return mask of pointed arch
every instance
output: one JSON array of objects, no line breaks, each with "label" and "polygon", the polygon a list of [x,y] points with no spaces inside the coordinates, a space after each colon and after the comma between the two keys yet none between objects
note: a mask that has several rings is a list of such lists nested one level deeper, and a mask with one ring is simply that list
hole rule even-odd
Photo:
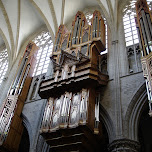
[{"label": "pointed arch", "polygon": [[53,41],[54,43],[55,37],[53,31],[48,21],[43,13],[36,3],[32,0],[30,0],[30,1],[39,13],[43,19],[51,35]]},{"label": "pointed arch", "polygon": [[118,4],[119,8],[119,11],[122,12],[123,12],[123,10],[127,4],[128,6],[131,1],[132,0],[130,0],[121,0],[121,2],[120,0]]},{"label": "pointed arch", "polygon": [[111,2],[110,0],[107,0],[107,4],[109,9],[109,13],[111,14],[111,19],[113,22],[114,18],[114,13]]},{"label": "pointed arch", "polygon": [[110,143],[114,140],[115,136],[115,128],[111,119],[108,113],[102,105],[100,103],[100,115],[101,119],[104,124],[108,134],[109,138],[109,143]]},{"label": "pointed arch", "polygon": [[0,6],[2,10],[3,14],[4,17],[6,22],[9,33],[11,43],[11,54],[10,52],[11,59],[14,59],[13,52],[12,51],[14,51],[14,47],[15,49],[14,44],[14,40],[12,28],[10,23],[8,15],[6,11],[3,3],[2,0],[0,0]]},{"label": "pointed arch", "polygon": [[[39,34],[43,31],[44,31],[48,30],[46,25],[41,26],[38,30],[35,30],[37,31],[33,33],[28,36],[22,43],[20,48],[19,49],[20,54],[18,55],[21,56],[24,52],[26,47],[31,40],[32,40]],[[50,32],[50,34],[51,34],[51,33]]]},{"label": "pointed arch", "polygon": [[[96,0],[98,3],[101,9],[102,13],[106,19],[107,21],[108,27],[109,25],[110,31],[112,28],[112,23],[113,23],[111,18],[109,14],[104,6],[100,0]],[[108,9],[109,9],[109,8],[108,7]]]},{"label": "pointed arch", "polygon": [[32,144],[31,146],[32,142],[32,138],[33,134],[32,132],[32,128],[26,116],[22,113],[23,124],[24,126],[27,130],[29,136],[30,144],[30,150],[31,148]]},{"label": "pointed arch", "polygon": [[126,136],[126,138],[128,138],[135,141],[138,141],[138,130],[139,120],[145,104],[149,104],[147,102],[147,95],[146,90],[145,83],[141,85],[141,86],[135,94],[130,103],[127,110],[125,117],[124,127],[124,131]]}]

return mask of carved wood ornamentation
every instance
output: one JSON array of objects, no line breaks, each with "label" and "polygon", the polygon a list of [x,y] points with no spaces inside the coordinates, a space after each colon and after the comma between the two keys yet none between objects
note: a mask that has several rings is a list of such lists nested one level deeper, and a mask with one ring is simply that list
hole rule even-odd
[{"label": "carved wood ornamentation", "polygon": [[23,130],[23,126],[22,122],[21,113],[27,96],[31,81],[32,81],[32,76],[36,62],[36,56],[38,48],[33,42],[30,42],[26,48],[25,52],[19,63],[18,68],[15,79],[8,93],[8,95],[1,108],[0,113],[0,150],[4,151],[17,152],[18,150],[19,145]]},{"label": "carved wood ornamentation", "polygon": [[[79,12],[76,14],[75,19],[72,24],[72,32],[67,31],[66,27],[63,25],[60,26],[56,35],[56,39],[55,43],[51,57],[54,67],[54,76],[50,79],[43,80],[40,86],[39,93],[40,97],[48,100],[44,114],[41,128],[40,132],[50,146],[52,150],[57,151],[61,151],[66,149],[67,146],[68,150],[72,147],[75,149],[72,150],[80,150],[78,143],[76,149],[73,145],[74,140],[76,143],[81,141],[85,139],[89,144],[93,139],[97,140],[94,134],[99,134],[96,136],[101,136],[101,130],[99,126],[99,101],[100,103],[99,92],[100,88],[106,86],[108,79],[108,75],[101,72],[100,64],[102,59],[100,53],[105,50],[104,43],[105,45],[105,29],[104,22],[99,12],[95,11],[93,15],[92,21],[92,25],[88,25],[88,24],[83,13]],[[93,147],[98,147],[96,143]],[[61,144],[64,147],[61,150]],[[75,138],[76,135],[79,138]],[[59,142],[60,144],[56,143]]]}]

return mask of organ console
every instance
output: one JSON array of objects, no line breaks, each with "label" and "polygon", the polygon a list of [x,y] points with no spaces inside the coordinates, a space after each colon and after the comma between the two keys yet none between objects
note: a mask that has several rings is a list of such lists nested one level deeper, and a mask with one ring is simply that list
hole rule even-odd
[{"label": "organ console", "polygon": [[48,100],[45,109],[44,113],[40,132],[50,146],[52,151],[67,151],[96,151],[100,145],[99,138],[103,137],[101,136],[102,132],[99,115],[100,89],[107,85],[108,79],[108,75],[102,73],[99,65],[100,61],[100,53],[105,50],[105,28],[104,21],[101,16],[99,11],[95,11],[93,14],[92,22],[89,26],[84,15],[82,12],[78,12],[75,17],[74,21],[72,23],[72,31],[70,32],[66,29],[65,25],[60,25],[57,33],[53,50],[51,57],[54,67],[54,73],[52,78],[45,79],[41,84],[39,90],[39,95],[43,98]]},{"label": "organ console", "polygon": [[3,105],[0,110],[0,151],[17,152],[22,134],[23,128],[21,114],[28,92],[32,78],[32,76],[36,62],[36,52],[39,48],[32,42],[30,42],[27,46],[24,54],[20,61],[15,79],[12,84],[9,91],[6,99],[3,103]]},{"label": "organ console", "polygon": [[141,60],[143,72],[144,78],[145,78],[147,91],[149,103],[149,115],[152,116],[152,106],[151,108],[152,100],[152,17],[147,4],[146,0],[138,0],[136,4],[136,10],[137,14],[136,21],[137,29],[139,37],[139,43],[141,51],[142,56]]}]

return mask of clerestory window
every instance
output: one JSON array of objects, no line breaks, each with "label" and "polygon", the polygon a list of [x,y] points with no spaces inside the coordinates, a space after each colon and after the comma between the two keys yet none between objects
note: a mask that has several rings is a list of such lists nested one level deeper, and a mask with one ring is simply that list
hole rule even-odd
[{"label": "clerestory window", "polygon": [[53,47],[53,43],[49,32],[47,31],[43,31],[41,34],[36,37],[33,41],[39,48],[37,55],[37,60],[33,75],[34,76],[35,76],[46,73],[47,71],[47,70],[50,60],[49,58],[52,52]]},{"label": "clerestory window", "polygon": [[[124,28],[125,38],[127,52],[129,65],[129,72],[132,73],[138,72],[142,70],[141,63],[140,59],[141,57],[139,46],[139,42],[138,35],[136,27],[135,19],[136,13],[135,2],[136,4],[137,0],[131,0],[129,5],[126,6],[123,11],[124,14],[123,19]],[[149,7],[151,11],[152,1],[152,0],[147,0]]]},{"label": "clerestory window", "polygon": [[[137,0],[132,0],[129,5],[126,6],[123,12],[124,12],[123,21],[124,25],[124,29],[125,37],[126,46],[129,46],[134,45],[139,43],[138,35],[137,32],[135,20],[136,13],[135,2],[136,4]],[[152,0],[147,0],[147,2],[149,6],[149,7],[151,11],[152,1]]]},{"label": "clerestory window", "polygon": [[7,49],[5,48],[1,50],[0,53],[0,86],[2,82],[7,71],[8,67],[8,56]]}]

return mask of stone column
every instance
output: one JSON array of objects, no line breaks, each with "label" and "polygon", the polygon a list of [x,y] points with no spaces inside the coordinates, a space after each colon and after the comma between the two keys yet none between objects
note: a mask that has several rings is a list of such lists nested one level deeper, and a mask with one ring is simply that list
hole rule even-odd
[{"label": "stone column", "polygon": [[113,98],[114,98],[115,105],[114,109],[115,113],[115,118],[116,134],[116,139],[120,139],[123,138],[123,127],[122,123],[123,125],[122,118],[122,111],[121,94],[120,77],[120,64],[119,51],[119,47],[118,40],[114,40],[116,41],[112,41],[112,48],[114,52],[114,62],[113,60],[114,68],[114,94]]},{"label": "stone column", "polygon": [[127,139],[120,139],[118,140],[114,140],[110,145],[109,143],[108,151],[111,152],[139,152],[140,148],[140,146],[139,142]]}]

